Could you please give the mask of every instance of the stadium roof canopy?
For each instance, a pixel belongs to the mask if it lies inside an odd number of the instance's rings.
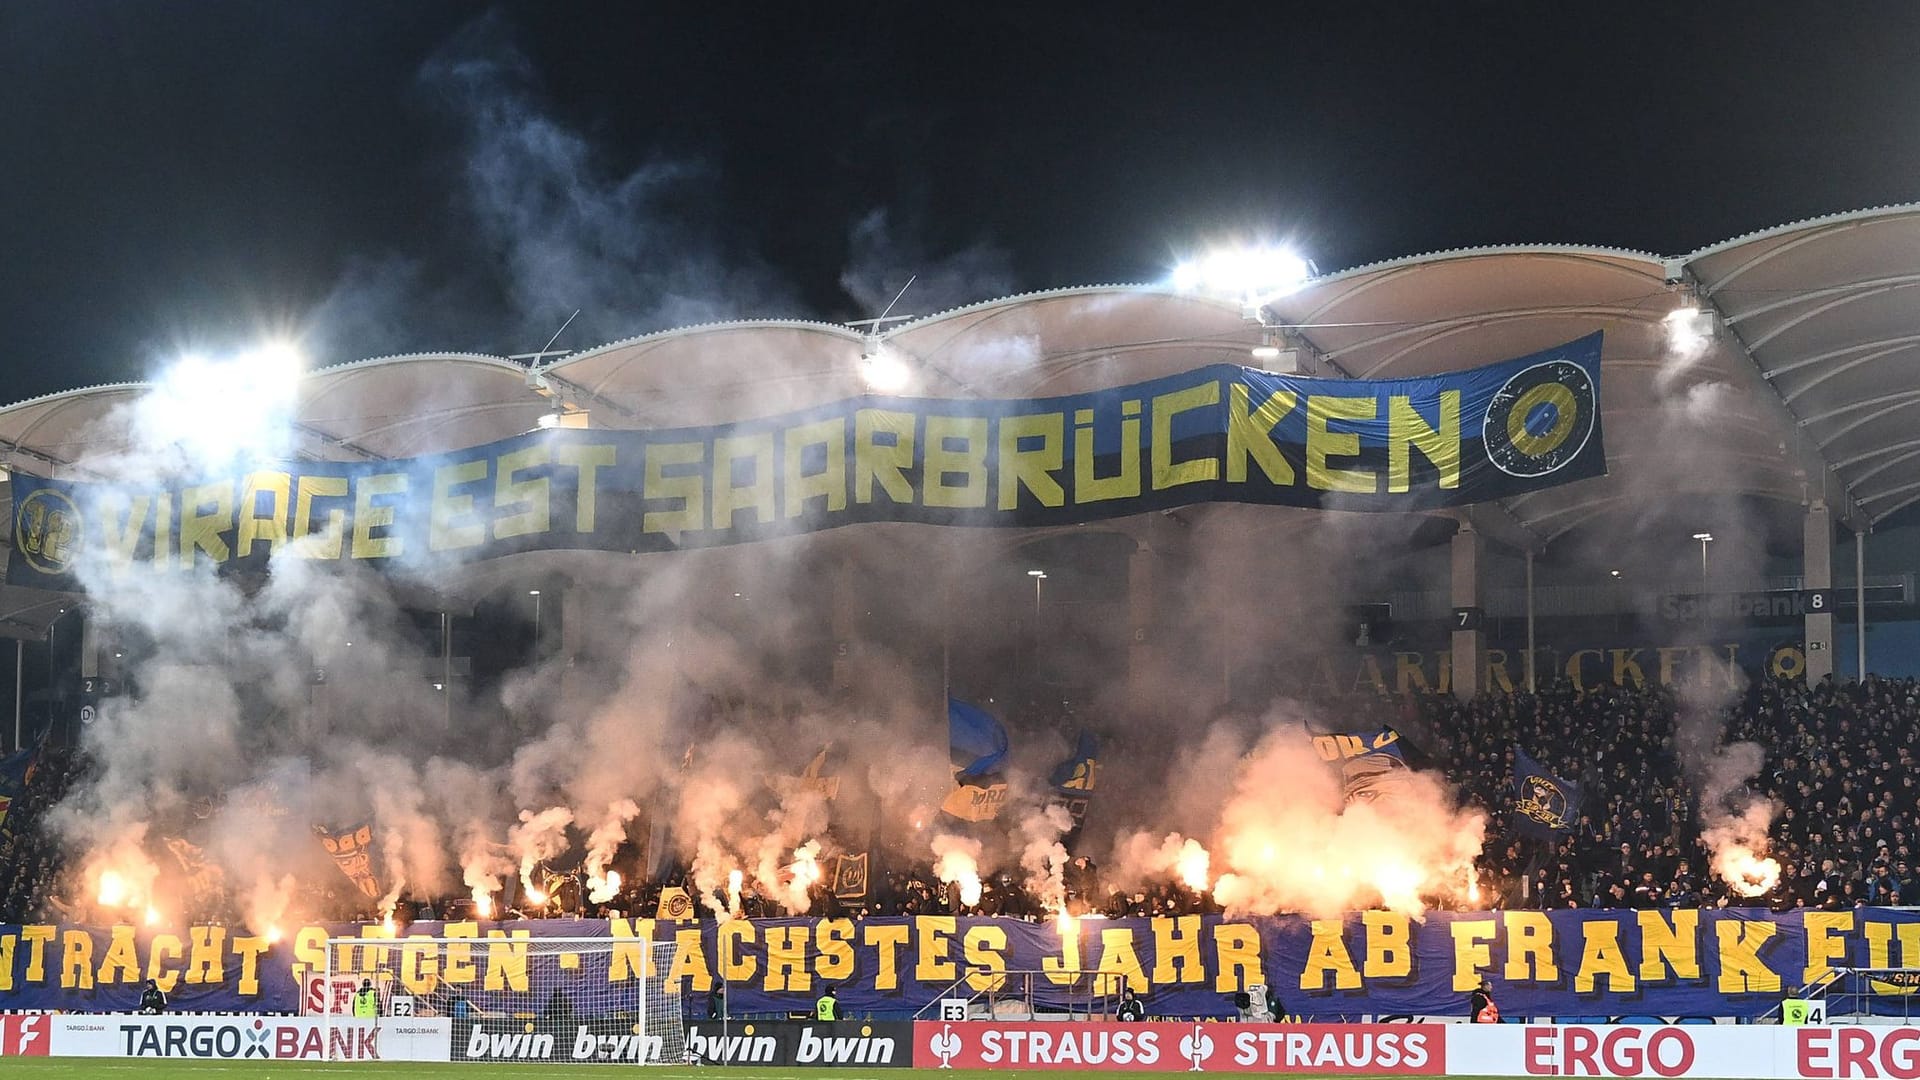
[[[1821,499],[1849,526],[1863,530],[1920,500],[1920,203],[1824,217],[1761,231],[1677,257],[1578,245],[1518,245],[1446,251],[1381,262],[1316,278],[1267,306],[1272,322],[1308,357],[1307,373],[1333,378],[1405,377],[1481,365],[1604,330],[1602,401],[1611,474],[1475,509],[1475,524],[1495,539],[1533,550],[1647,500],[1733,494],[1793,509]],[[1010,397],[1067,393],[1227,362],[1246,363],[1266,332],[1233,301],[1148,286],[1103,286],[1039,292],[981,303],[899,324],[874,339],[845,326],[797,321],[736,322],[663,331],[574,354],[534,369],[500,357],[430,353],[368,360],[315,370],[304,378],[297,402],[296,453],[305,458],[360,460],[417,455],[487,442],[532,428],[558,399],[588,411],[594,427],[630,428],[711,423],[824,403],[865,393],[863,355],[878,342],[912,372],[907,394],[937,397]],[[64,392],[0,408],[0,461],[9,471],[87,479],[102,461],[129,450],[126,407],[149,387],[119,383]],[[1705,349],[1683,356],[1671,347],[1664,318],[1690,301],[1716,314],[1719,329]],[[0,636],[45,626],[61,600],[10,588],[0,604]]]

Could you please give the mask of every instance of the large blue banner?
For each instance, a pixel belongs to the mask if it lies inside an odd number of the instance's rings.
[[[1196,916],[1115,920],[1084,918],[1071,927],[987,917],[735,920],[725,923],[564,920],[488,924],[415,924],[404,933],[477,939],[444,954],[430,946],[339,950],[333,968],[379,978],[392,992],[413,995],[422,1012],[453,1010],[456,997],[489,1013],[552,1009],[556,992],[577,1012],[644,970],[643,938],[676,943],[667,975],[697,1014],[721,980],[735,1014],[804,1010],[831,984],[846,1015],[894,1018],[915,1012],[962,981],[981,989],[1006,972],[1039,972],[1033,983],[1041,1002],[1084,1001],[1087,971],[1126,977],[1156,1016],[1228,1017],[1235,992],[1267,984],[1288,1014],[1312,1018],[1462,1014],[1468,992],[1487,975],[1504,1013],[1513,1016],[1755,1016],[1831,966],[1920,967],[1920,911],[1867,908],[1833,912],[1692,910],[1430,913],[1420,920],[1394,912],[1364,912],[1337,919]],[[297,1011],[303,979],[325,967],[327,935],[384,938],[381,926],[306,926],[277,943],[227,927],[198,927],[183,931],[33,925],[0,927],[0,1003],[25,1010],[124,1011],[134,1008],[143,978],[156,977],[180,1010]],[[540,938],[607,937],[620,947],[581,960],[539,950]]]
[[[1599,406],[1600,334],[1490,366],[1414,379],[1372,381],[1301,378],[1221,364],[1142,383],[1056,398],[989,401],[866,397],[726,426],[645,431],[555,428],[433,457],[369,462],[291,462],[147,487],[13,476],[14,540],[7,581],[46,588],[68,587],[81,560],[98,559],[104,571],[170,572],[201,565],[258,569],[282,549],[303,558],[379,565],[481,559],[530,550],[585,549],[634,553],[722,545],[877,520],[967,526],[1056,526],[1210,501],[1398,512],[1492,500],[1605,473]]]

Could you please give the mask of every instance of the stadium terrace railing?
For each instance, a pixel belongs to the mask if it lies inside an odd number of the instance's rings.
[[[1803,996],[1825,1001],[1827,1022],[1867,1023],[1877,1021],[1911,1023],[1920,1012],[1916,998],[1920,998],[1920,968],[1835,968],[1802,991]]]
[[[1127,987],[1126,975],[1110,971],[1066,970],[1025,970],[991,971],[984,970],[961,976],[913,1015],[916,1020],[936,1019],[1055,1020],[1089,1020],[1112,1017]]]

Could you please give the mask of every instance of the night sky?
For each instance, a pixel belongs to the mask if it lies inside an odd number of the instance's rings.
[[[1161,278],[1176,255],[1212,237],[1289,238],[1323,270],[1439,248],[1501,242],[1591,243],[1676,252],[1806,216],[1920,197],[1920,4],[1362,4],[1136,5],[822,5],[223,2],[125,3],[13,0],[0,6],[0,141],[0,290],[7,400],[142,374],[185,348],[220,352],[268,333],[297,333],[320,364],[422,348],[522,353],[538,349],[576,306],[584,312],[559,345],[579,348],[668,325],[727,316],[865,317],[912,272],[925,275],[901,309],[918,313],[1020,289]]]

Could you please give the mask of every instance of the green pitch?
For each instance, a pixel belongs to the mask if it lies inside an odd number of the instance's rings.
[[[419,1077],[441,1080],[529,1080],[552,1077],[604,1080],[619,1075],[636,1080],[904,1080],[916,1070],[843,1068],[837,1069],[768,1066],[716,1066],[697,1068],[625,1065],[572,1065],[457,1063],[314,1063],[225,1060],[210,1061],[16,1058],[7,1060],[3,1072],[8,1080],[233,1080],[237,1077],[262,1080],[316,1080],[320,1078],[384,1080]],[[1017,1069],[1001,1070],[924,1070],[941,1080],[1009,1080],[1016,1077],[1069,1077],[1074,1074]],[[1190,1073],[1108,1073],[1107,1075],[1186,1076]],[[1494,1080],[1490,1078],[1463,1077],[1455,1080]],[[1265,1074],[1280,1080],[1287,1074]]]

